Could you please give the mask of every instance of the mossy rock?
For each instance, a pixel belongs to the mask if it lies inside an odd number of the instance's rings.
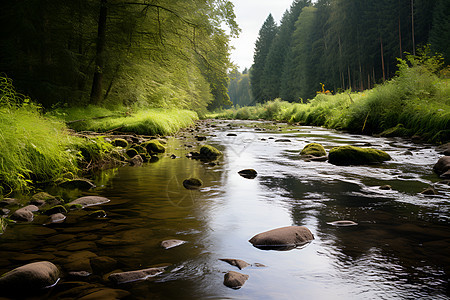
[[[161,143],[159,140],[152,140],[148,142],[147,141],[144,145],[148,153],[164,153],[166,149],[165,148]]]
[[[351,146],[339,146],[341,147],[336,147],[330,150],[329,155],[329,163],[337,165],[362,165],[380,163],[386,161],[391,160],[390,155],[385,152],[381,150],[374,149],[368,148],[362,148]]]
[[[126,153],[128,157],[132,158],[140,154],[138,152],[136,149],[131,148],[127,150]]]
[[[115,139],[110,143],[114,146],[117,147],[127,148],[128,147],[128,143],[125,139],[119,138]]]
[[[67,213],[67,208],[61,205],[56,205],[58,206],[54,206],[47,210],[45,212],[46,215],[50,215],[58,213],[62,213],[63,214]]]
[[[206,159],[215,159],[223,154],[223,153],[214,147],[209,145],[205,145],[201,147],[200,152],[200,157]]]
[[[140,145],[135,144],[135,145],[132,146],[132,148],[136,150],[140,155],[145,154],[143,155],[147,154],[147,149],[144,147]]]
[[[408,136],[409,134],[409,130],[405,128],[403,124],[397,124],[396,126],[388,129],[384,131],[380,134],[380,136],[385,137],[397,137]]]
[[[300,154],[303,155],[310,155],[315,157],[319,157],[326,156],[326,152],[324,148],[321,144],[315,143],[310,143],[304,147]]]

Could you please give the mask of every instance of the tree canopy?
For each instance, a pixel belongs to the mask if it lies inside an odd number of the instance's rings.
[[[160,107],[170,106],[202,110],[230,103],[227,93],[228,77],[227,71],[231,66],[229,58],[229,36],[223,28],[223,23],[227,26],[231,35],[237,35],[239,31],[231,2],[226,0],[176,0],[170,1],[150,0],[63,0],[59,1],[41,0],[24,1],[2,1],[0,5],[0,21],[2,25],[0,36],[0,70],[12,78],[18,89],[36,99],[47,107],[59,103],[82,105],[90,103],[99,104],[139,104]]]

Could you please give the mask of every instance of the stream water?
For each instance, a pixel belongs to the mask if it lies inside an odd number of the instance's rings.
[[[210,125],[176,138],[168,138],[167,151],[157,162],[138,167],[125,167],[104,171],[93,178],[98,187],[88,192],[52,190],[67,201],[83,195],[99,195],[111,199],[107,204],[69,213],[65,223],[44,226],[38,216],[32,224],[12,224],[0,238],[0,274],[27,263],[42,260],[52,261],[65,272],[86,270],[94,274],[80,279],[67,276],[37,299],[74,299],[105,288],[125,290],[131,299],[450,299],[449,277],[450,273],[450,187],[441,183],[431,169],[440,156],[431,145],[416,144],[400,139],[390,139],[350,134],[314,127],[292,127],[276,123],[214,121]],[[306,162],[299,157],[300,150],[310,142],[321,143],[327,150],[340,145],[368,146],[386,151],[394,160],[379,165],[363,166],[335,166],[325,162]],[[255,248],[248,241],[253,235],[267,230],[290,225],[306,225],[316,238],[304,248],[287,251],[266,251]],[[163,274],[149,279],[115,286],[96,268],[90,271],[89,256],[107,257],[117,261],[114,270],[128,271],[163,265],[170,265]],[[216,165],[186,158],[186,154],[206,142],[197,142],[193,137],[199,134],[207,137],[207,143],[217,147],[224,153]],[[250,276],[242,288],[234,290],[223,285],[224,274],[231,269]],[[181,183],[188,177],[199,177],[204,183],[199,191],[186,190]],[[253,265],[242,270],[218,260],[222,258],[242,259]],[[161,248],[160,242],[168,239],[180,239],[188,242],[168,250]],[[338,220],[354,220],[359,226],[335,227],[326,223]],[[255,179],[242,178],[237,172],[251,167],[259,173]],[[87,212],[102,208],[108,215],[104,218],[90,218]],[[432,185],[440,194],[427,197],[419,192]],[[383,185],[392,185],[392,190],[380,190]]]

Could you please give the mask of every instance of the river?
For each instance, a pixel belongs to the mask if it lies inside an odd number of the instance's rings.
[[[88,192],[49,190],[68,201],[82,195],[97,195],[109,198],[110,202],[101,206],[70,212],[64,223],[43,226],[38,217],[32,224],[12,224],[0,238],[0,274],[20,265],[39,260],[50,260],[66,272],[89,269],[89,256],[101,256],[115,262],[112,271],[128,271],[169,264],[165,273],[149,279],[116,286],[108,281],[100,268],[89,270],[92,275],[79,279],[67,275],[54,287],[43,294],[41,299],[58,299],[82,297],[102,288],[126,290],[130,299],[450,299],[449,277],[450,273],[450,188],[433,173],[432,168],[440,156],[431,145],[417,144],[397,138],[381,138],[351,134],[321,128],[292,126],[269,122],[231,121],[212,121],[192,132],[168,138],[167,151],[157,162],[146,164],[142,167],[125,167],[103,171],[92,177],[98,187]],[[310,142],[321,143],[327,150],[340,145],[368,146],[386,151],[394,160],[379,165],[361,166],[335,166],[325,162],[309,162],[300,158],[299,151]],[[305,225],[314,234],[315,240],[301,248],[288,251],[267,251],[253,247],[248,241],[254,234],[288,225]],[[186,154],[205,143],[215,146],[223,152],[216,165],[186,158]],[[247,282],[238,291],[222,285],[224,274],[230,270],[249,275]],[[186,190],[181,183],[188,177],[198,177],[204,182],[201,190]],[[242,270],[223,262],[221,258],[241,259],[253,265]],[[188,242],[180,246],[166,250],[160,246],[161,240],[180,239]],[[242,178],[237,172],[248,167],[259,172],[255,179]],[[337,227],[326,224],[337,220],[353,220],[358,226]],[[90,218],[87,211],[102,209],[108,214],[103,218]],[[431,185],[438,191],[438,195],[430,196],[419,193]],[[199,142],[194,139],[195,135],[207,136],[206,142]],[[379,189],[384,185],[391,185],[391,190]]]

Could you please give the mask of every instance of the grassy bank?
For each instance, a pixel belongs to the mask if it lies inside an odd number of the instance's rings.
[[[4,77],[0,77],[0,168],[0,194],[6,194],[13,190],[23,190],[32,184],[48,181],[78,172],[76,151],[69,150],[75,144],[80,143],[80,139],[68,135],[62,122],[45,118],[41,115],[39,106],[32,104],[28,98],[15,92],[10,80]]]
[[[338,129],[367,134],[379,134],[387,136],[419,136],[425,141],[436,143],[444,143],[450,141],[450,81],[448,77],[448,68],[443,70],[438,59],[431,57],[417,57],[409,56],[407,61],[400,61],[398,75],[390,81],[364,92],[353,93],[349,91],[334,95],[319,93],[316,97],[306,104],[285,102],[279,99],[251,107],[245,107],[225,111],[209,116],[217,118],[277,120]]]
[[[96,107],[58,109],[50,112],[43,116],[41,107],[35,104],[27,97],[16,92],[10,79],[0,76],[0,195],[6,196],[13,191],[23,191],[38,184],[46,184],[76,177],[85,171],[96,166],[100,167],[106,165],[116,157],[115,148],[100,136],[88,138],[71,135],[66,124],[79,131],[84,130],[105,132],[110,131],[133,132],[138,134],[153,135],[163,135],[175,133],[181,128],[191,125],[198,117],[195,112],[180,110],[142,109],[136,112],[127,111],[123,108],[114,110]]]
[[[133,109],[131,110],[124,107],[119,107],[114,109],[110,109],[94,106],[72,108],[56,109],[48,114],[54,116],[65,121],[69,127],[77,131],[115,132],[130,132],[145,135],[166,135],[175,133],[182,128],[190,126],[198,117],[197,113],[188,110],[172,109],[150,108]]]

